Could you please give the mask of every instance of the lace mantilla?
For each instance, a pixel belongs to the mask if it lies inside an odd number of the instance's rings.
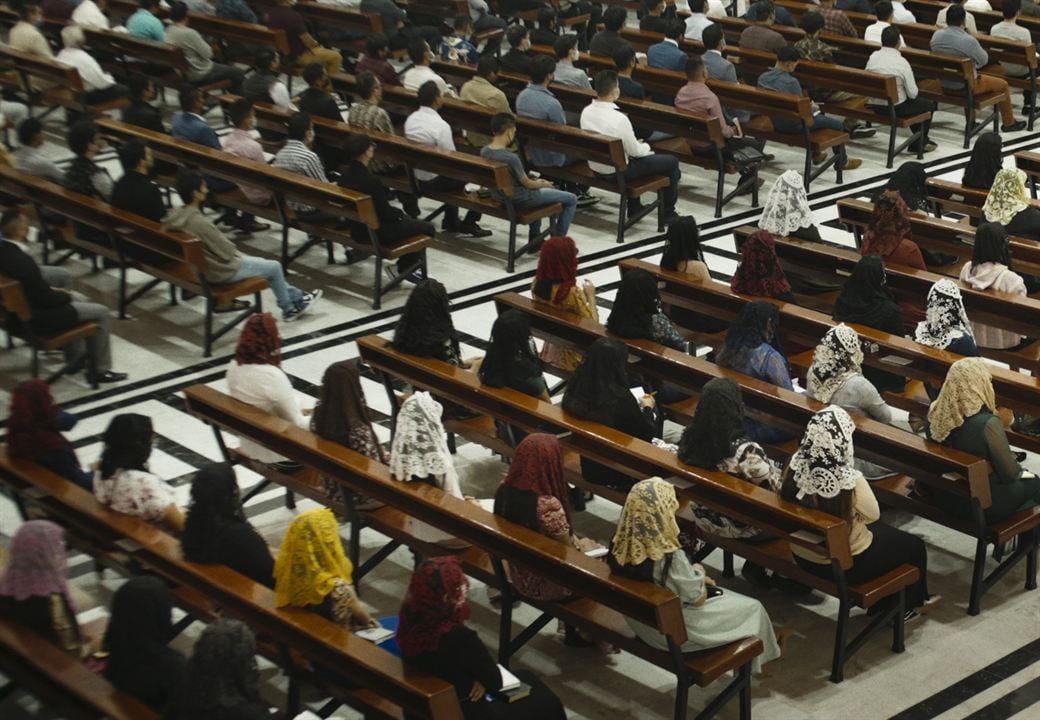
[[[944,349],[957,339],[965,335],[973,337],[963,304],[960,290],[952,280],[942,279],[934,284],[929,291],[927,302],[926,320],[918,323],[914,338],[919,343],[937,348]]]
[[[404,402],[399,411],[394,436],[392,440],[389,467],[394,478],[408,483],[413,477],[426,478],[433,476],[443,477],[442,489],[458,498],[462,496],[454,464],[447,446],[445,431],[441,422],[442,406],[427,391],[417,391]]]
[[[681,547],[680,532],[675,515],[679,506],[673,485],[656,476],[637,483],[628,494],[612,544],[612,552],[615,559],[620,565],[638,565],[647,560],[656,561]]]
[[[983,211],[987,221],[1007,225],[1013,220],[1016,215],[1027,207],[1029,202],[1025,184],[1027,177],[1025,172],[1017,168],[1002,168],[997,174],[983,207]]]
[[[802,177],[797,171],[787,170],[775,181],[769,192],[758,224],[759,228],[779,236],[785,236],[801,228],[805,228],[814,224],[812,212],[809,206]]]
[[[852,438],[855,427],[848,413],[842,407],[831,405],[817,413],[810,421],[799,447],[789,463],[795,484],[799,490],[797,496],[800,500],[807,495],[816,495],[826,498],[834,498],[841,490],[852,490],[856,485],[858,473],[854,467]]]
[[[845,324],[840,324],[828,330],[814,352],[812,364],[807,377],[807,388],[812,397],[823,402],[830,402],[831,398],[846,380],[861,373],[861,367],[863,360],[863,353],[857,333]]]

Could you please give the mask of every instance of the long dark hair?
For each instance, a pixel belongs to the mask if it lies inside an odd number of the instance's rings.
[[[927,205],[927,191],[926,184],[927,176],[924,164],[914,161],[909,161],[902,164],[889,179],[885,189],[898,192],[910,210],[917,210],[924,209]],[[885,191],[879,191],[875,197],[875,200]]]
[[[720,462],[729,456],[734,442],[745,437],[744,412],[739,384],[729,378],[714,378],[704,385],[692,420],[682,434],[679,444],[678,457],[685,463],[714,470]]]
[[[999,133],[991,131],[981,134],[976,141],[968,163],[965,168],[962,180],[962,184],[968,187],[989,190],[992,186],[995,176],[1002,166],[1002,138]]]
[[[497,317],[492,328],[490,341],[479,371],[479,376],[482,382],[492,387],[504,387],[515,373],[511,370],[519,369],[526,375],[541,374],[537,357],[532,347],[529,318],[524,312],[510,308]]]
[[[661,310],[661,303],[656,280],[652,274],[640,268],[636,268],[626,272],[622,278],[607,324],[607,329],[613,334],[626,338],[650,338],[653,315]]]
[[[182,551],[187,559],[196,562],[209,562],[219,541],[218,537],[221,529],[234,522],[245,522],[236,476],[231,465],[227,463],[215,463],[202,468],[196,473],[191,486],[191,500],[181,538]]]
[[[737,319],[728,330],[723,346],[716,355],[716,364],[723,367],[743,367],[748,354],[762,344],[767,343],[786,357],[779,336],[779,312],[777,306],[770,302],[762,300],[756,300],[746,304]]]
[[[131,683],[143,673],[155,672],[155,660],[165,648],[172,635],[172,600],[166,585],[157,577],[145,575],[132,578],[117,590],[112,600],[111,615],[104,637],[104,648],[109,654],[104,675],[119,688]]]
[[[393,346],[396,350],[419,356],[445,359],[446,344],[448,355],[459,355],[459,340],[453,324],[447,291],[442,283],[433,279],[426,279],[419,282],[409,295],[394,333]]]
[[[840,490],[834,498],[826,498],[816,494],[805,494],[801,499],[797,497],[799,489],[793,478],[793,474],[788,466],[784,472],[781,489],[781,496],[784,500],[795,503],[808,508],[825,512],[849,523],[851,528],[854,518],[854,490]]]
[[[193,654],[189,661],[184,684],[172,704],[174,710],[163,715],[174,720],[183,720],[216,716],[221,718],[229,709],[238,708],[250,703],[262,704],[259,692],[259,672],[256,659],[256,643],[252,631],[243,623],[237,620],[222,618],[207,625],[196,643]]]
[[[103,478],[112,478],[119,470],[145,470],[152,450],[153,427],[151,419],[147,416],[134,413],[124,413],[114,417],[109,424],[103,436],[103,447],[100,471]]]
[[[989,262],[1000,263],[1011,269],[1011,258],[1007,232],[1003,226],[998,223],[987,222],[979,225],[975,234],[971,264],[972,269],[982,264]]]
[[[631,399],[626,365],[627,349],[623,342],[610,338],[599,338],[591,344],[583,361],[575,370],[569,382],[562,401],[562,406],[565,411],[580,418],[602,420],[609,418],[620,401],[626,398]]]
[[[368,408],[360,381],[360,372],[356,360],[348,360],[332,363],[324,372],[318,401],[312,414],[311,429],[321,437],[348,446],[351,432],[358,427],[367,427],[371,436],[375,437]]]
[[[666,243],[660,263],[660,267],[665,270],[676,271],[683,262],[690,261],[703,261],[703,255],[700,243],[698,226],[694,216],[683,216],[670,224],[666,236]]]

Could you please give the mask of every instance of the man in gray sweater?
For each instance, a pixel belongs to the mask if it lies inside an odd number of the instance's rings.
[[[322,290],[304,292],[286,282],[281,265],[277,261],[241,254],[236,247],[201,210],[209,192],[203,177],[197,170],[182,167],[177,174],[176,189],[185,205],[171,210],[162,221],[164,229],[180,231],[198,238],[202,243],[207,263],[206,280],[215,283],[229,283],[260,276],[267,281],[283,314],[283,322],[291,322],[308,310],[321,298]],[[237,301],[233,304],[217,311],[237,311],[247,308],[245,301]]]
[[[214,62],[212,48],[196,29],[188,27],[188,6],[181,0],[173,0],[171,4],[170,17],[171,23],[166,29],[166,42],[181,48],[188,64],[184,77],[192,84],[201,86],[225,80],[230,80],[229,88],[232,93],[239,94],[244,76],[243,71],[233,66]]]

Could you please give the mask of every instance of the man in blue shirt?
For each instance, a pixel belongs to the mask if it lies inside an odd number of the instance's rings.
[[[140,8],[126,21],[126,28],[129,34],[134,37],[162,42],[165,41],[165,30],[163,22],[153,13],[158,5],[158,0],[139,0]]]
[[[679,41],[683,37],[685,26],[682,21],[675,19],[667,20],[665,28],[665,37],[663,41],[650,46],[647,51],[647,61],[650,66],[669,70],[684,71],[686,66],[687,55],[679,46]]]

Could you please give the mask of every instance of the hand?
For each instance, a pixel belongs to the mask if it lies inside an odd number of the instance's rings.
[[[468,696],[469,701],[476,702],[484,698],[485,692],[484,686],[480,683],[475,681]]]
[[[733,125],[734,129],[734,137],[743,137],[743,131],[739,119],[734,119]]]
[[[706,572],[705,569],[702,564],[698,563],[694,563],[692,566],[694,570],[706,576]]]
[[[645,394],[640,398],[639,403],[643,408],[654,408],[656,405],[656,401],[654,396],[649,394]]]
[[[577,542],[579,549],[584,552],[602,547],[602,545],[596,541],[590,538],[579,538]]]
[[[704,580],[707,587],[715,587],[717,583],[714,579],[706,575],[705,574]]]
[[[539,188],[545,189],[549,189],[554,187],[554,183],[552,181],[545,179],[540,179],[536,181],[539,185]]]
[[[481,506],[480,501],[476,498],[472,496],[464,496],[464,500],[479,507]]]

